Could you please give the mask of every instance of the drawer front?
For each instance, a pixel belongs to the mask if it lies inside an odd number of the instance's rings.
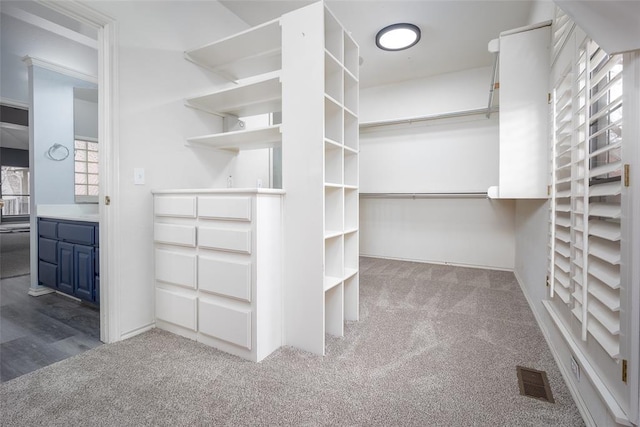
[[[54,239],[58,239],[57,230],[58,223],[54,221],[50,221],[41,219],[39,219],[38,224],[38,230],[39,236]]]
[[[161,320],[195,331],[196,329],[196,296],[183,295],[162,289],[156,289],[156,317]]]
[[[57,277],[58,269],[57,265],[48,263],[48,262],[39,261],[38,266],[38,281],[41,285],[46,286],[52,288],[57,288]]]
[[[154,240],[157,242],[186,246],[191,247],[195,247],[196,243],[196,231],[195,226],[190,226],[169,224],[155,223],[154,226]]]
[[[242,300],[247,302],[251,301],[251,286],[252,280],[250,263],[243,263],[224,261],[200,256],[198,260],[198,286],[200,290],[206,291]]]
[[[155,276],[156,280],[194,289],[196,288],[196,258],[195,254],[185,254],[169,251],[157,249],[155,253]]]
[[[251,310],[247,310],[235,309],[219,305],[218,304],[200,299],[198,302],[198,316],[199,332],[210,336],[242,347],[247,349],[251,349]]]
[[[251,197],[240,197],[202,196],[198,198],[198,216],[202,218],[223,219],[230,220],[251,221]]]
[[[95,242],[95,229],[94,225],[74,223],[64,223],[62,222],[58,224],[58,238],[65,241],[88,245],[93,245]]]
[[[38,241],[38,256],[39,260],[48,262],[49,263],[57,264],[57,247],[58,241],[40,237]]]
[[[251,230],[232,230],[203,227],[198,227],[198,245],[199,247],[251,254]]]
[[[96,225],[94,228],[94,244],[97,246],[99,246],[99,225]]]
[[[154,201],[154,214],[157,216],[166,216],[179,217],[196,218],[196,198],[193,196],[155,196]]]

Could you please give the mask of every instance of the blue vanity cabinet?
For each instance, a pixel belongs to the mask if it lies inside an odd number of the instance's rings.
[[[99,255],[98,240],[99,227],[97,223],[45,218],[38,218],[39,244],[39,284],[49,287],[89,302],[99,304]]]

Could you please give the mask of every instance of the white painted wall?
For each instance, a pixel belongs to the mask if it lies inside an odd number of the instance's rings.
[[[34,204],[74,204],[74,102],[73,87],[96,88],[95,84],[87,82],[36,66],[32,66],[32,97],[31,126],[33,133],[32,176],[32,187],[31,194]],[[47,157],[47,153],[50,147],[56,143],[64,146],[70,151],[67,158],[61,161],[55,161]],[[56,156],[64,154],[60,149],[54,155]]]
[[[230,161],[234,155],[212,150],[185,147],[185,138],[220,131],[223,126],[219,118],[184,107],[184,98],[218,88],[229,83],[184,59],[183,52],[242,30],[248,26],[217,2],[185,1],[145,2],[132,1],[92,2],[87,4],[118,20],[118,126],[117,143],[119,167],[119,196],[112,199],[111,209],[115,209],[120,226],[116,237],[119,277],[110,285],[118,287],[119,301],[118,336],[126,336],[152,324],[154,320],[153,297],[153,252],[152,189],[226,187],[226,178],[231,172]],[[146,185],[133,185],[133,168],[145,168]]]
[[[442,198],[417,199],[375,198],[360,197],[361,255],[504,269],[513,269],[515,204],[510,201],[491,201],[486,199]],[[363,193],[388,192],[483,192],[498,179],[498,122],[495,116],[490,119],[480,116],[434,121],[421,124],[374,128],[360,133],[360,186]],[[367,122],[424,116],[483,108],[487,105],[492,68],[486,67],[362,90],[360,97],[361,122]]]
[[[0,98],[26,103],[29,101],[29,93],[27,67],[22,58],[26,55],[69,68],[88,75],[97,76],[97,51],[91,48],[25,23],[5,14],[0,14]]]

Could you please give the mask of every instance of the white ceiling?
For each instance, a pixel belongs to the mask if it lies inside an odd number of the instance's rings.
[[[360,87],[369,87],[478,67],[493,65],[493,55],[488,52],[487,43],[498,36],[500,32],[527,25],[533,2],[528,0],[493,1],[473,0],[439,0],[387,1],[355,0],[343,1],[327,0],[326,4],[347,30],[351,32],[359,46],[363,63],[360,70]],[[304,0],[292,1],[268,0],[222,0],[222,4],[250,25],[255,25],[278,17],[283,14],[313,2]],[[375,46],[375,34],[384,26],[402,22],[412,23],[421,28],[422,39],[416,46],[401,52],[382,51]]]

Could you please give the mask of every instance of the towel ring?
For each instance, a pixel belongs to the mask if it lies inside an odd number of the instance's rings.
[[[48,149],[47,153],[47,157],[52,160],[57,161],[62,161],[69,157],[70,152],[67,147],[57,143],[55,143]],[[54,154],[59,151],[63,153],[58,155]]]

